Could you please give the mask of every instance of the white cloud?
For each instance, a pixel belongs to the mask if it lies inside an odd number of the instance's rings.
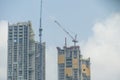
[[[114,15],[113,15],[109,18],[102,22],[99,22],[95,24],[92,30],[93,30],[93,35],[90,37],[89,37],[87,42],[83,42],[85,43],[82,45],[82,51],[84,55],[88,57],[89,55],[91,58],[91,72],[92,80],[120,80],[120,76],[119,78],[120,72],[120,14],[116,14]]]
[[[7,74],[7,30],[8,26],[7,28],[8,24],[7,21],[0,21],[0,80],[6,80]]]

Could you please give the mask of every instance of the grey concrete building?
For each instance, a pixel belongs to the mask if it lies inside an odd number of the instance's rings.
[[[22,22],[14,24],[9,24],[8,29],[8,57],[7,76],[7,80],[35,80],[35,48],[34,33],[32,29],[32,26],[30,21],[26,22]]]
[[[42,43],[42,53],[40,53],[40,43],[39,42],[35,42],[35,80],[45,80],[45,51],[46,47],[45,49],[45,43]]]

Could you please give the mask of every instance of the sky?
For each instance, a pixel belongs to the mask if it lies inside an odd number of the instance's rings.
[[[74,45],[73,44],[71,38],[58,27],[54,22],[54,20],[57,20],[63,27],[68,30],[73,37],[76,33],[78,35],[77,40],[79,41],[78,45],[81,46],[81,54],[85,56],[86,57],[90,57],[91,59],[91,80],[120,80],[120,66],[119,62],[120,60],[118,56],[120,56],[120,40],[119,36],[120,32],[120,7],[119,5],[120,1],[118,0],[66,0],[43,0],[43,21],[42,19],[43,34],[42,38],[46,43],[46,72],[46,79],[49,80],[57,80],[57,52],[56,47],[59,46],[61,47],[64,46],[64,38],[67,37],[67,42],[68,46]],[[30,20],[32,22],[34,33],[35,31],[35,39],[39,41],[38,34],[39,24],[40,4],[40,0],[0,0],[0,56],[0,80],[6,80],[7,64],[7,22],[11,23],[22,22]]]

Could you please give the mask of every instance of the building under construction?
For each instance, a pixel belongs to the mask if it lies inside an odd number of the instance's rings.
[[[58,53],[58,80],[90,80],[90,58],[86,59],[83,59],[81,54],[80,51],[80,47],[78,46],[74,46],[68,47],[64,46],[62,50],[60,47],[57,47]]]
[[[72,42],[74,42],[74,46],[67,47],[66,40],[65,38],[65,45],[62,50],[60,47],[57,47],[58,53],[58,80],[90,80],[90,58],[86,59],[83,59],[81,54],[80,47],[78,46],[76,46],[76,44],[78,41],[76,40],[77,36],[78,35],[75,35],[75,39],[66,29],[63,28],[59,22],[55,20],[55,23],[66,33],[72,38]]]

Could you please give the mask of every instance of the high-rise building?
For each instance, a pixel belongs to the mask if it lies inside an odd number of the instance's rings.
[[[80,52],[79,46],[75,46],[67,47],[65,45],[65,48],[64,46],[62,50],[60,47],[57,47],[58,53],[58,80],[90,80],[90,59],[84,60],[86,59],[82,59],[82,56]]]
[[[9,24],[8,29],[8,61],[7,76],[7,80],[35,80],[35,48],[34,33],[32,29],[32,26],[30,21],[26,22],[22,22],[14,24]]]
[[[42,54],[40,54],[40,43],[39,42],[35,42],[35,80],[41,80],[39,79],[44,80],[45,80],[45,43],[42,43]]]

